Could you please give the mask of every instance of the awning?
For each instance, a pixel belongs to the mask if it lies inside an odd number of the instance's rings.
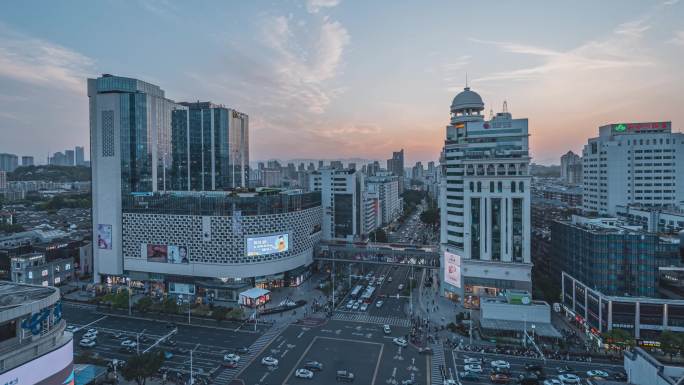
[[[499,330],[519,332],[523,332],[526,326],[529,334],[532,334],[532,325],[534,325],[534,334],[539,336],[546,337],[560,338],[563,336],[549,323],[535,323],[520,321],[499,320],[493,319],[481,319],[480,324],[481,328],[491,330]]]
[[[255,287],[248,290],[244,291],[239,294],[241,297],[245,297],[253,299],[257,299],[261,297],[270,293],[270,291],[265,289]]]

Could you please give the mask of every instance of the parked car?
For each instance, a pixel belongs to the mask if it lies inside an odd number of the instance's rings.
[[[96,346],[96,342],[94,340],[86,339],[82,339],[79,343],[80,347],[91,348],[95,346]]]
[[[79,330],[79,328],[78,327],[73,325],[68,325],[65,330],[69,332],[73,333]]]
[[[368,307],[368,304],[364,303],[362,305],[361,303],[360,310],[363,311],[367,311]]]
[[[323,364],[317,361],[309,361],[304,364],[304,368],[311,371],[322,371],[323,369]]]
[[[338,370],[336,373],[336,381],[343,382],[353,382],[354,380],[354,375],[352,372],[345,370]]]
[[[356,303],[356,301],[355,300],[351,300],[347,303],[346,308],[348,309],[352,309],[353,307]]]
[[[314,375],[314,374],[312,371],[302,368],[295,370],[295,376],[299,378],[312,379]]]
[[[278,360],[272,357],[268,356],[263,358],[262,358],[261,362],[263,365],[270,366],[277,366],[278,364]]]

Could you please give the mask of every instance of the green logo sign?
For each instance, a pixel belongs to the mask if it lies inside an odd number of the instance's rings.
[[[613,129],[617,132],[622,132],[626,131],[626,127],[627,128],[624,124],[619,124]]]

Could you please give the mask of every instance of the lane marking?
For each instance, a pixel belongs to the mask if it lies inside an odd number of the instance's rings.
[[[79,330],[89,327],[89,326],[94,324],[104,319],[108,318],[108,315],[106,315],[92,322],[85,325],[78,329]]]

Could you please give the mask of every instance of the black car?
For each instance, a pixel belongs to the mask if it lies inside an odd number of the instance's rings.
[[[558,367],[557,370],[558,374],[570,374],[574,372],[574,371],[571,367],[567,366],[563,366],[565,367]]]
[[[628,378],[626,374],[622,372],[616,372],[615,374],[614,372],[613,378],[618,381],[627,381]]]
[[[322,371],[323,369],[323,364],[319,362],[315,361],[309,361],[304,364],[304,368],[311,371]]]
[[[236,349],[235,348],[235,353],[245,355],[249,353],[249,348],[247,347],[241,347]]]
[[[525,369],[528,371],[542,371],[543,369],[542,365],[533,363],[528,363],[525,365]]]
[[[419,348],[419,354],[425,354],[429,355],[433,354],[433,350],[429,347],[425,347],[423,348]]]

